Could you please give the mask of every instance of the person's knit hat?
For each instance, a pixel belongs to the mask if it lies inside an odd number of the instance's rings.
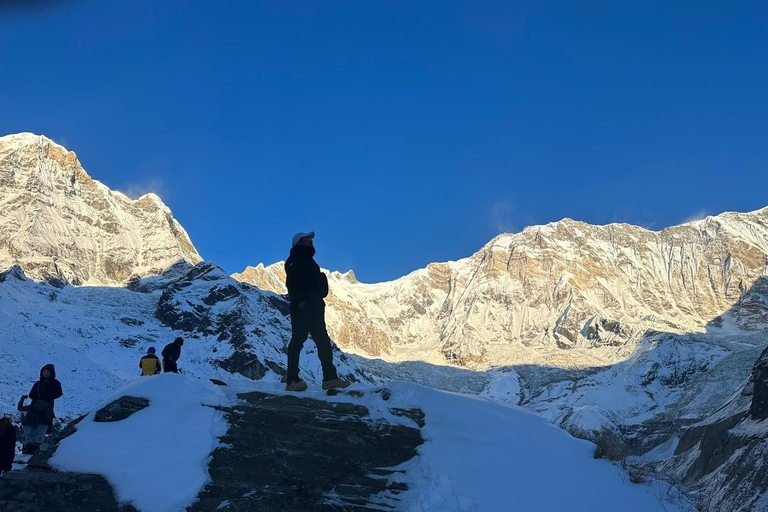
[[[148,354],[155,354],[156,352],[156,351],[155,347],[149,347],[147,351]]]
[[[301,239],[306,237],[312,239],[314,239],[315,235],[314,231],[306,233],[302,232],[295,234],[292,240],[292,246],[290,247],[295,247]]]

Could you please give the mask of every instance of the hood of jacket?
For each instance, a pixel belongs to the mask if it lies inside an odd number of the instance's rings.
[[[47,369],[48,370],[50,371],[51,375],[50,379],[55,379],[56,375],[55,368],[53,364],[47,364],[41,368],[40,373],[40,380],[44,379],[43,375],[43,371]]]

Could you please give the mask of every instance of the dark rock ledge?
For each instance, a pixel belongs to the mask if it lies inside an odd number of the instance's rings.
[[[364,406],[352,403],[329,402],[296,396],[281,396],[252,392],[238,395],[242,402],[233,407],[221,408],[230,426],[218,449],[214,451],[209,468],[211,479],[188,512],[214,511],[289,512],[341,511],[352,512],[399,510],[399,494],[406,489],[394,467],[413,458],[422,441],[420,429],[369,420],[369,412]],[[137,512],[130,504],[118,505],[108,482],[98,475],[57,472],[49,467],[48,462],[60,441],[73,433],[82,417],[67,426],[53,441],[47,449],[31,459],[26,469],[5,474],[0,479],[0,510],[11,512]],[[122,397],[96,413],[104,421],[119,421],[146,406],[144,400],[133,397]],[[420,426],[424,424],[424,414],[419,410],[395,409],[393,413],[411,418]],[[375,390],[382,401],[389,399],[388,389]],[[360,391],[346,393],[352,399],[360,396]]]
[[[230,424],[229,433],[221,439],[222,446],[215,451],[209,468],[212,481],[199,496],[199,501],[189,508],[190,512],[221,510],[265,512],[289,511],[316,512],[336,511],[359,512],[377,510],[400,510],[398,496],[407,486],[396,481],[396,471],[389,469],[413,458],[422,440],[419,429],[380,422],[365,421],[370,412],[364,406],[351,403],[335,403],[295,396],[279,396],[252,392],[238,395],[245,403],[236,407],[223,409]],[[423,421],[422,412],[397,410],[399,414]]]
[[[60,472],[54,470],[47,464],[60,442],[76,432],[76,425],[86,416],[82,416],[67,425],[62,431],[51,439],[38,454],[31,458],[26,469],[7,473],[0,477],[0,510],[11,512],[137,512],[135,508],[129,505],[118,505],[111,486],[102,475]],[[119,421],[148,406],[150,402],[143,398],[123,396],[98,411],[95,416],[96,421]]]

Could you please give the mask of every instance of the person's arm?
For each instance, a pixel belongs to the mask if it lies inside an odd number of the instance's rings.
[[[319,292],[321,297],[324,298],[328,296],[329,290],[329,286],[328,282],[327,277],[322,271],[320,271],[319,278]]]
[[[54,396],[53,397],[54,400],[59,398],[63,396],[63,392],[61,384],[58,380],[54,380],[55,384]]]
[[[28,409],[28,407],[24,405],[24,401],[29,397],[26,395],[22,395],[22,396],[19,401],[17,406],[17,410],[20,412],[26,412]]]
[[[162,369],[160,359],[156,357],[155,359],[156,365],[156,369],[155,373],[156,375],[161,373]]]
[[[32,400],[36,400],[39,398],[38,393],[39,382],[35,382],[29,394],[29,398]]]

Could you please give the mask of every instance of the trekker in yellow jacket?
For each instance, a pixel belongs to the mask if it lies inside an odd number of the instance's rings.
[[[161,373],[161,363],[159,359],[155,354],[156,351],[154,347],[149,347],[147,354],[141,358],[139,365],[142,371],[142,376],[149,376],[156,375]]]

